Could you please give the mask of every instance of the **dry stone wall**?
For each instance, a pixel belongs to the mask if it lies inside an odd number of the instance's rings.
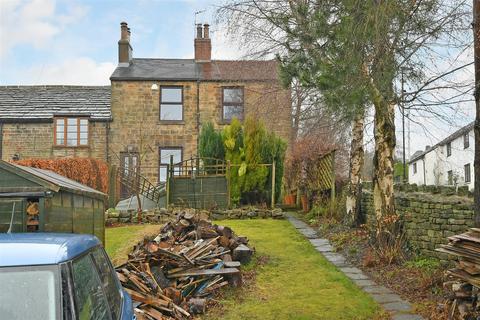
[[[452,194],[451,190],[444,189],[440,190],[435,189],[434,193],[418,191],[418,188],[402,188],[402,190],[397,190],[395,196],[396,209],[402,220],[408,244],[415,250],[424,256],[437,258],[445,262],[449,260],[449,256],[435,251],[435,249],[448,242],[447,237],[466,231],[469,227],[473,227],[473,199],[468,196],[460,196],[456,194]],[[368,188],[364,188],[362,195],[361,210],[364,217],[366,217],[366,223],[372,225],[375,221],[373,206],[373,194]]]

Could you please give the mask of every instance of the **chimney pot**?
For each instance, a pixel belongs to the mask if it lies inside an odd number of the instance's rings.
[[[203,38],[202,33],[202,26],[201,24],[197,24],[196,28],[197,32],[196,34],[196,38],[199,39]]]
[[[197,36],[194,40],[194,58],[196,62],[211,62],[211,40],[209,37],[209,24],[204,24],[202,29],[202,24],[197,24]],[[203,30],[203,36],[201,35]]]
[[[203,38],[208,39],[209,37],[209,24],[204,24],[204,34]]]
[[[121,37],[119,41],[118,42],[118,48],[119,66],[129,66],[130,63],[132,58],[132,48],[130,44],[130,37],[131,33],[127,23],[125,22],[121,22]]]
[[[128,38],[128,24],[125,22],[121,22],[121,40],[127,40]]]

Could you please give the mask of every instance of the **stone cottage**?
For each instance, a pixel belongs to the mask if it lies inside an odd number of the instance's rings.
[[[141,174],[154,183],[164,180],[166,175],[166,166],[172,154],[175,161],[181,161],[197,154],[199,133],[203,123],[212,122],[218,129],[227,124],[235,117],[243,120],[250,115],[263,120],[267,128],[275,132],[287,141],[291,140],[291,93],[279,85],[276,61],[254,61],[250,60],[232,61],[211,59],[212,44],[209,34],[209,24],[197,25],[193,59],[156,59],[134,58],[130,30],[126,22],[121,22],[121,38],[118,42],[118,66],[111,76],[111,86],[101,87],[66,86],[0,86],[0,158],[7,161],[16,158],[52,158],[72,156],[98,158],[117,166],[130,167],[140,165]]]

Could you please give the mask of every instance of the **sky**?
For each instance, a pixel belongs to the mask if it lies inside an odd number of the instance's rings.
[[[117,65],[118,53],[117,42],[120,36],[120,21],[127,21],[132,32],[131,41],[133,49],[133,56],[137,58],[193,58],[194,21],[211,24],[212,56],[218,59],[238,59],[242,57],[242,46],[231,42],[221,27],[215,25],[214,11],[224,0],[93,0],[0,0],[0,85],[43,85],[47,84],[68,85],[110,85],[109,77]],[[453,111],[439,107],[438,111],[445,114],[451,121],[441,121],[424,114],[417,114],[414,121],[406,124],[410,131],[410,154],[429,145],[433,145],[474,119],[474,103],[462,103]],[[398,143],[401,146],[401,116],[398,111],[396,119]],[[463,80],[473,81],[472,69],[457,75]],[[367,131],[367,140],[372,140],[371,118]],[[468,61],[473,59],[473,55],[466,52],[463,60]],[[369,143],[370,150],[374,144]]]
[[[0,0],[0,85],[54,84],[109,85],[109,77],[117,63],[117,42],[120,36],[120,21],[127,21],[132,31],[132,44],[134,57],[193,58],[193,45],[195,12],[205,11],[197,15],[198,22],[213,23],[213,13],[218,2],[206,0],[196,1],[139,0],[135,1],[105,0]],[[239,58],[239,50],[228,44],[228,39],[212,25],[213,56],[228,59]]]

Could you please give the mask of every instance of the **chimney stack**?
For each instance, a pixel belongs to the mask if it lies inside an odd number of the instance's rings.
[[[196,29],[197,27],[196,37],[194,41],[195,61],[198,62],[211,62],[211,40],[209,37],[209,24],[204,24],[202,29],[202,24],[197,24]]]
[[[119,66],[122,67],[128,67],[130,64],[132,57],[132,52],[133,50],[130,44],[130,37],[131,33],[127,23],[125,22],[121,22],[121,37],[119,41],[118,42]]]

